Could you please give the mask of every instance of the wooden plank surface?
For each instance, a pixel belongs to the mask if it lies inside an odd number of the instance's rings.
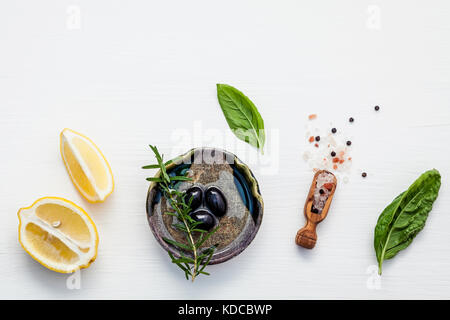
[[[450,157],[450,5],[448,1],[282,1],[133,1],[29,1],[19,0],[0,3],[0,146],[1,154],[0,177],[0,298],[83,299],[105,298],[186,299],[321,299],[355,299],[450,298]],[[145,200],[148,184],[140,167],[153,161],[148,143],[156,145],[169,156],[199,145],[224,147],[248,162],[259,180],[265,203],[263,224],[252,245],[239,256],[229,262],[208,268],[213,276],[199,279],[194,285],[186,281],[152,236],[145,217]],[[22,250],[17,240],[17,210],[48,194],[65,197],[79,203],[91,214],[100,231],[99,258],[90,268],[81,272],[81,290],[69,290],[65,284],[69,276],[52,273],[39,265]],[[318,228],[319,240],[315,249],[309,252],[294,245],[295,234],[304,223],[302,209],[313,174],[301,157],[307,146],[305,139],[308,114],[317,113],[324,128],[332,124],[353,140],[353,164],[347,185],[340,181],[327,219]],[[408,249],[386,263],[380,284],[374,274],[373,228],[382,209],[427,169],[439,168],[443,179],[441,192],[425,228]],[[116,178],[116,190],[105,204],[89,204],[81,198],[69,180],[59,154],[58,134],[66,126],[92,137],[108,158]],[[269,142],[265,157],[255,158],[256,151],[231,137],[216,98],[215,83],[228,83],[244,91],[257,105],[265,121]],[[379,114],[372,111],[375,104],[382,106]],[[351,127],[346,121],[351,115],[356,121]],[[368,173],[366,180],[360,177],[362,169]]]

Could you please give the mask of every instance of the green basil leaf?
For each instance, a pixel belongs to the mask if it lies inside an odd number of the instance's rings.
[[[392,203],[386,207],[379,217],[375,228],[374,243],[379,269],[379,274],[381,274],[383,261],[392,258],[399,252],[409,246],[415,237],[424,227],[429,213],[432,209],[432,206],[438,195],[441,184],[441,177],[439,171],[434,169],[428,171],[423,174],[404,192],[394,199]]]
[[[217,84],[217,90],[218,100],[229,127],[238,138],[261,150],[263,152],[265,141],[265,137],[264,122],[256,107],[250,99],[237,89],[231,86],[224,84]]]

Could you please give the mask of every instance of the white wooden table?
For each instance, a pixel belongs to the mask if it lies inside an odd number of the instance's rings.
[[[359,299],[450,298],[450,152],[450,5],[448,1],[276,1],[95,1],[30,1],[19,0],[0,3],[0,180],[0,298],[87,299],[111,298],[140,299],[289,299],[354,298]],[[249,163],[260,183],[265,205],[263,224],[253,243],[239,256],[224,264],[210,267],[211,277],[199,278],[194,284],[187,282],[155,240],[146,222],[145,201],[148,184],[141,166],[154,161],[147,144],[155,144],[169,156],[198,145],[225,147]],[[57,274],[40,266],[24,252],[17,241],[17,210],[48,194],[66,197],[83,206],[94,219],[101,234],[98,261],[80,274],[81,288],[69,290],[66,285],[68,275]],[[318,227],[319,239],[316,248],[309,252],[294,245],[295,232],[304,224],[302,209],[313,171],[302,160],[308,114],[317,113],[322,120],[346,131],[353,142],[353,165],[349,183],[340,183],[328,218]],[[441,192],[425,228],[409,248],[385,264],[381,283],[374,282],[373,228],[382,209],[423,172],[434,167],[440,170],[443,179]],[[70,181],[59,155],[58,133],[66,126],[92,137],[106,155],[115,173],[116,191],[104,204],[92,205],[83,200]],[[245,92],[258,107],[266,123],[269,143],[265,157],[251,160],[256,151],[235,139],[225,141],[229,131],[217,102],[215,83],[230,83]],[[350,115],[356,119],[352,127],[346,121]],[[382,106],[379,114],[372,111],[375,104]],[[360,178],[361,170],[368,171],[367,179]]]

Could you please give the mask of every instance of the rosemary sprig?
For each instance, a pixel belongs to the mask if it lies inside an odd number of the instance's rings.
[[[191,279],[193,283],[199,274],[208,275],[210,274],[204,271],[211,259],[218,245],[214,245],[205,249],[200,249],[203,244],[218,230],[219,226],[209,232],[197,227],[202,223],[190,217],[192,199],[186,199],[186,194],[177,190],[174,187],[174,183],[181,181],[190,181],[190,178],[183,176],[170,176],[167,172],[166,168],[172,161],[164,162],[163,157],[155,146],[149,145],[154,153],[158,164],[141,167],[144,169],[160,169],[160,177],[155,177],[147,178],[148,181],[157,182],[164,195],[174,212],[171,211],[163,213],[171,216],[176,217],[179,222],[173,225],[176,229],[185,234],[187,242],[186,244],[167,238],[163,238],[167,243],[178,248],[180,252],[180,257],[176,257],[169,251],[168,253],[173,263],[177,265],[185,274],[187,280]],[[183,251],[187,253],[183,255]]]

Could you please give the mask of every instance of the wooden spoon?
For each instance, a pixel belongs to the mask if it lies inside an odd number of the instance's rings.
[[[332,200],[334,195],[337,184],[337,179],[332,173],[325,170],[319,170],[315,175],[308,194],[305,205],[304,210],[304,214],[307,220],[305,226],[297,232],[296,239],[295,238],[296,244],[305,248],[310,249],[314,248],[317,240],[316,225],[326,218]],[[312,208],[314,196],[314,192],[317,186],[317,182],[318,176],[322,173],[327,173],[333,176],[333,186],[327,199],[323,209],[320,214],[311,212]]]

